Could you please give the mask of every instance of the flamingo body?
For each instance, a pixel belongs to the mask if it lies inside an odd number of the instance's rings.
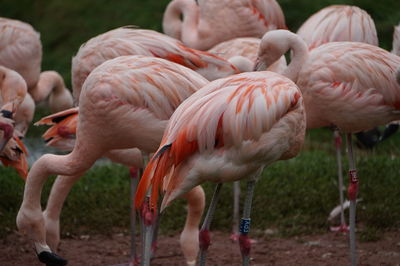
[[[297,32],[297,34],[301,36],[308,45],[309,49],[313,49],[325,43],[337,41],[347,41],[362,42],[377,46],[378,46],[378,40],[377,33],[374,22],[368,13],[356,6],[342,5],[334,5],[322,9],[313,15],[301,26]]]
[[[86,78],[93,69],[105,61],[119,56],[128,55],[141,55],[159,57],[185,66],[201,74],[210,80],[238,73],[238,69],[227,61],[219,57],[209,53],[188,48],[179,41],[168,36],[151,30],[142,30],[129,27],[122,27],[110,31],[93,38],[81,46],[78,52],[72,61],[72,75],[73,93],[76,101],[78,101],[82,85]]]
[[[135,200],[136,208],[140,206],[148,188],[152,186],[151,206],[156,209],[159,189],[165,192],[162,209],[177,197],[188,191],[193,187],[207,181],[218,182],[228,182],[247,178],[267,165],[277,160],[291,158],[297,154],[303,142],[305,127],[305,119],[301,95],[297,87],[294,83],[280,75],[270,72],[251,72],[237,75],[211,82],[181,104],[171,118],[166,130],[160,147],[147,167],[139,185]]]
[[[42,47],[40,39],[40,34],[34,30],[34,28],[30,25],[21,21],[5,18],[0,18],[0,32],[2,37],[0,41],[0,65],[7,67],[16,71],[23,77],[27,84],[28,88],[33,88],[38,81],[41,68],[42,52]]]
[[[308,59],[300,71],[297,83],[303,92],[307,115],[307,124],[309,128],[313,128],[334,125],[344,132],[353,133],[370,129],[376,126],[385,124],[400,118],[400,87],[396,80],[396,72],[400,64],[400,58],[378,47],[362,43],[351,43],[341,42],[339,43],[328,43],[317,48],[311,52]]]

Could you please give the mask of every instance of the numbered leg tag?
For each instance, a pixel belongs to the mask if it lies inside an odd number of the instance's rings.
[[[240,227],[239,229],[240,233],[244,234],[248,234],[250,230],[250,226],[251,220],[250,218],[242,218],[240,223]]]

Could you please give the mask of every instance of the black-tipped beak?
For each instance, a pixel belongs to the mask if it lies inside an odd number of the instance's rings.
[[[258,57],[255,63],[253,71],[264,71],[265,69],[265,64],[262,62],[261,61],[259,57]]]

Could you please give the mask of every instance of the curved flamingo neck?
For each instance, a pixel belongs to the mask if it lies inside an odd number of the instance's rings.
[[[287,67],[283,72],[282,74],[290,79],[295,82],[296,82],[298,78],[298,74],[305,61],[307,60],[309,52],[307,46],[303,40],[298,35],[291,33],[292,34],[288,34],[286,38],[287,44],[289,48],[288,50],[292,50],[291,61],[290,63]]]
[[[36,86],[32,91],[31,94],[35,101],[35,102],[39,102],[46,99],[51,93],[56,94],[54,95],[61,94],[64,90],[65,86],[64,82],[62,78],[57,72],[53,71],[45,71],[40,74],[40,76],[39,80]]]
[[[183,36],[183,31],[187,34],[188,30],[183,30],[183,28],[188,28],[192,31],[196,31],[197,26],[198,22],[198,7],[194,0],[174,0],[168,5],[164,14],[163,21],[163,31],[168,35],[178,39],[182,40]],[[183,21],[181,20],[181,16],[183,17]]]

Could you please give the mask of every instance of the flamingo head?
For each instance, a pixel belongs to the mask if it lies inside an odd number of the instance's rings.
[[[254,70],[257,71],[261,71],[265,70],[275,62],[291,48],[291,40],[295,34],[289,31],[285,30],[273,30],[265,33],[261,40],[255,67]]]

